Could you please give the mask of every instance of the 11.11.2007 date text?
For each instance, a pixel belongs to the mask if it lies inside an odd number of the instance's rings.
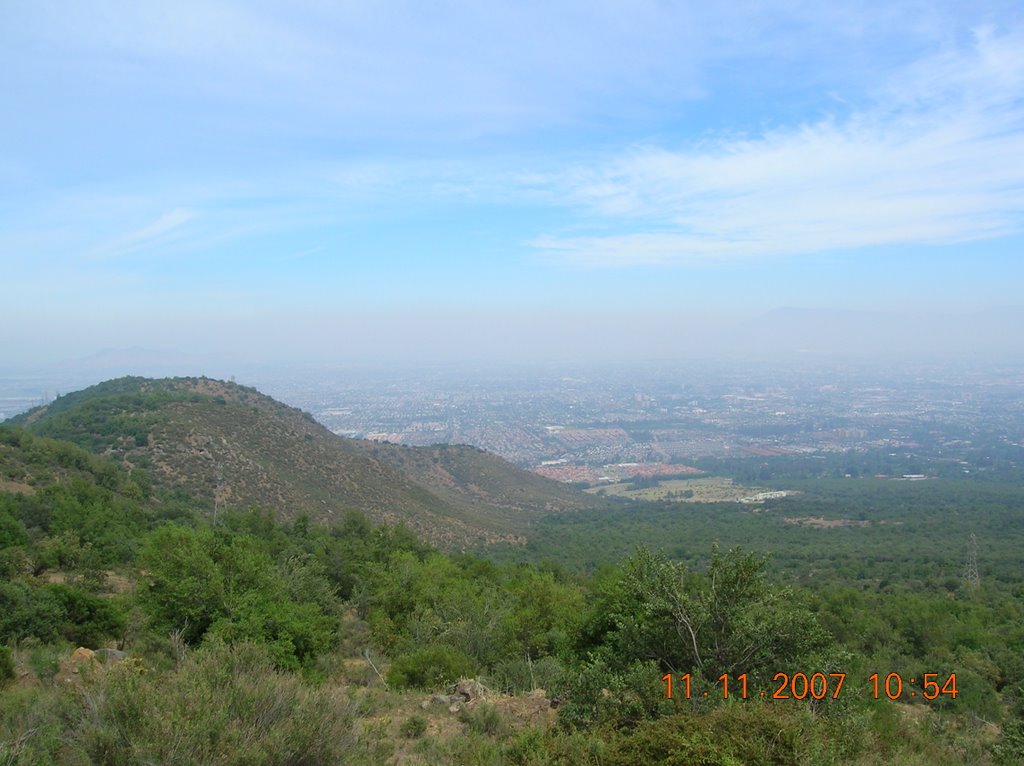
[[[744,673],[731,678],[727,673],[719,676],[716,681],[723,699],[737,698],[796,699],[838,699],[847,678],[847,673],[828,673],[816,672],[809,675],[801,672],[790,674],[780,672],[773,675],[774,688],[765,690],[751,690],[748,686],[748,676]],[[958,694],[956,673],[952,673],[942,679],[938,673],[924,673],[919,688],[917,678],[910,677],[907,684],[899,673],[890,673],[884,677],[875,672],[866,679],[871,685],[871,691],[875,699],[886,697],[893,700],[906,696],[934,700],[943,695],[955,700]],[[662,677],[668,699],[678,695],[685,699],[711,696],[710,690],[697,694],[693,692],[691,674],[676,676],[667,674]]]

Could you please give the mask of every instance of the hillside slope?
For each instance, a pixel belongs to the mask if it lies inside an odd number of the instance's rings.
[[[120,497],[139,501],[149,498],[149,485],[145,474],[137,472],[133,476],[114,461],[100,457],[65,441],[37,437],[27,431],[0,423],[0,493],[11,493],[24,496],[31,496],[54,485],[81,482],[103,488]]]
[[[450,548],[494,542],[522,542],[536,518],[547,512],[578,509],[594,502],[581,493],[518,468],[497,457],[471,447],[451,446],[416,448],[341,438],[321,426],[309,415],[244,386],[203,378],[146,379],[121,377],[62,397],[11,420],[42,436],[65,439],[90,450],[148,470],[158,485],[182,487],[206,503],[212,514],[225,507],[269,507],[288,518],[305,512],[315,519],[338,518],[351,508],[388,523],[404,522],[423,537]]]

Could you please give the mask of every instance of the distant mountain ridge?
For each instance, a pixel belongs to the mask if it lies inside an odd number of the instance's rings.
[[[592,506],[593,500],[582,493],[519,468],[494,455],[466,446],[409,447],[343,438],[330,432],[306,413],[283,404],[248,387],[207,378],[152,379],[129,377],[112,380],[66,395],[9,420],[40,435],[67,440],[98,454],[113,457],[125,466],[146,468],[158,486],[184,488],[208,505],[211,514],[222,508],[257,506],[273,509],[287,518],[307,512],[314,519],[336,519],[349,510],[358,510],[379,521],[405,524],[425,538],[450,549],[497,542],[524,542],[535,519],[543,514]]]

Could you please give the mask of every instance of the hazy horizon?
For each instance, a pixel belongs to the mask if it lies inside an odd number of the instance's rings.
[[[642,363],[777,361],[820,358],[869,363],[891,360],[948,362],[993,360],[1024,361],[1024,337],[1015,331],[1024,320],[1024,308],[1008,307],[967,314],[923,314],[814,310],[787,307],[746,318],[709,317],[661,312],[591,315],[550,312],[525,316],[490,312],[467,317],[454,313],[400,312],[328,317],[297,317],[291,326],[273,318],[246,318],[222,323],[213,335],[200,323],[182,322],[173,334],[141,323],[98,341],[69,332],[62,345],[35,344],[3,359],[0,371],[24,373],[123,371],[127,374],[214,374],[229,369],[368,366],[374,368],[416,368],[439,364],[447,366],[577,364],[607,366]]]

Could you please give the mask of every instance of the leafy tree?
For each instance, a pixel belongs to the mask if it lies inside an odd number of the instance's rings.
[[[18,546],[24,546],[28,541],[27,531],[21,521],[20,521],[11,514],[0,507],[0,549]]]
[[[140,587],[139,596],[141,604],[158,628],[164,631],[181,630],[185,639],[191,643],[198,641],[215,621],[225,614],[225,586],[223,573],[214,559],[215,537],[209,530],[197,530],[184,527],[167,526],[154,531],[146,540],[140,556],[140,564],[147,573]]]
[[[475,668],[471,659],[451,646],[435,645],[421,648],[396,658],[388,672],[388,682],[397,687],[414,687],[424,689],[438,688],[444,685],[474,674]]]
[[[64,638],[77,645],[89,647],[98,647],[105,638],[122,636],[126,625],[126,615],[110,598],[102,598],[65,585],[49,584],[44,589],[62,609],[63,617],[59,629]]]
[[[672,709],[672,703],[665,698],[658,667],[653,661],[632,661],[627,664],[612,662],[599,654],[590,657],[574,670],[565,674],[556,685],[556,692],[567,698],[559,710],[559,725],[568,730],[609,723],[617,725],[633,726],[639,721],[657,717]]]
[[[811,612],[788,589],[771,587],[764,578],[765,560],[736,548],[723,555],[715,545],[707,571],[702,576],[690,573],[685,566],[642,548],[626,563],[611,599],[597,608],[608,609],[608,630],[603,642],[621,661],[655,659],[663,668],[675,672],[699,672],[708,679],[723,674],[774,672],[829,645],[828,637]]]
[[[339,609],[330,585],[314,560],[289,559],[279,568],[265,548],[277,535],[271,528],[261,539],[247,534],[234,535],[224,530],[196,529],[169,526],[152,533],[145,544],[140,561],[148,573],[139,598],[154,624],[162,631],[181,630],[186,641],[196,644],[209,633],[230,643],[255,642],[267,645],[280,667],[296,667],[330,648],[336,637]]]
[[[528,656],[534,658],[557,653],[567,645],[569,635],[576,631],[576,622],[584,606],[583,595],[577,586],[558,582],[552,572],[540,572],[532,568],[518,567],[510,581],[503,584],[503,588],[512,599],[505,617],[504,631],[506,635],[505,654],[512,656]]]
[[[335,640],[337,621],[319,611],[315,604],[271,599],[256,591],[249,591],[235,600],[229,614],[213,624],[209,632],[211,636],[218,637],[230,644],[249,642],[266,646],[278,667],[295,669],[318,654],[328,651]]]
[[[16,641],[29,637],[34,637],[44,642],[56,641],[60,633],[60,627],[65,616],[62,608],[52,594],[44,590],[33,589],[24,584],[15,582],[0,582],[0,642]]]

